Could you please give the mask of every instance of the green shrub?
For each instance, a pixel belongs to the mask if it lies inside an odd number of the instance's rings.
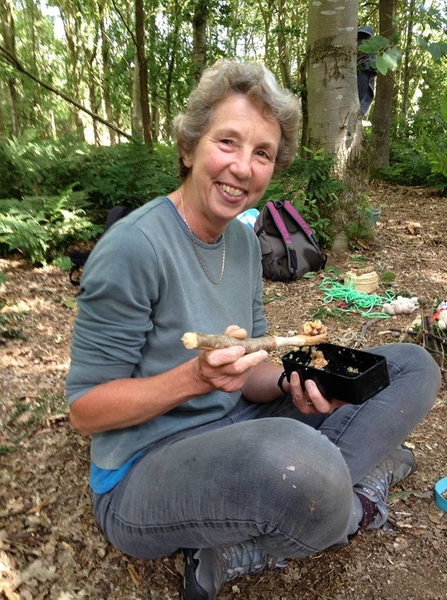
[[[291,202],[313,230],[316,236],[322,244],[329,244],[331,240],[330,221],[330,213],[338,199],[338,195],[344,188],[343,184],[332,176],[331,172],[334,161],[333,157],[325,155],[322,149],[314,152],[306,148],[308,156],[305,160],[297,155],[291,166],[285,171],[274,177],[262,200],[257,206],[259,210],[270,200],[279,199],[287,200]]]
[[[434,188],[443,193],[447,192],[447,123],[442,124],[442,131],[440,136],[436,139],[434,139],[428,135],[426,131],[423,131],[421,137],[421,143],[425,151],[427,159],[430,165],[431,171],[428,181]]]
[[[390,154],[390,166],[380,170],[384,180],[398,185],[423,186],[428,184],[431,171],[430,164],[426,155],[417,145],[413,138],[395,140],[391,143]]]
[[[447,189],[447,131],[446,123],[438,115],[420,116],[396,130],[399,134],[391,140],[390,157],[390,166],[381,170],[384,179],[398,185],[423,186],[432,186],[442,191]]]
[[[14,155],[11,146],[6,142],[0,140],[0,198],[21,198],[24,192],[19,168],[14,159]]]
[[[0,198],[22,198],[28,195],[53,195],[70,186],[74,187],[82,179],[86,158],[91,150],[90,146],[69,136],[57,141],[34,141],[32,132],[26,132],[23,136],[0,142],[0,159],[2,166],[0,178]]]
[[[30,195],[47,196],[58,194],[63,190],[70,187],[76,190],[85,190],[88,197],[98,209],[108,209],[121,203],[132,195],[139,199],[134,202],[140,204],[158,195],[168,193],[178,186],[177,152],[173,146],[157,145],[152,152],[143,144],[134,142],[96,148],[69,136],[57,141],[34,141],[32,132],[28,132],[22,136],[0,142],[0,198],[23,198]]]
[[[86,169],[83,181],[85,193],[95,207],[99,209],[108,210],[114,206],[125,203],[137,206],[160,195],[169,193],[178,187],[177,153],[173,147],[164,145],[157,145],[151,153],[144,144],[134,143],[126,143],[111,147],[101,147],[91,153],[85,165]]]
[[[33,207],[30,202],[23,206],[19,203],[12,207],[10,202],[9,207],[5,212],[0,213],[0,247],[4,255],[8,253],[19,252],[33,265],[42,265],[53,261],[65,252],[67,248],[79,241],[86,242],[96,237],[102,232],[103,226],[94,224],[87,216],[84,209],[74,206],[70,199],[71,191],[69,190],[59,197],[42,198]]]

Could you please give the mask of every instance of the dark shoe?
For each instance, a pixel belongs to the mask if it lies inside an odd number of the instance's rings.
[[[185,562],[185,568],[181,593],[181,600],[209,600],[209,595],[197,582],[195,573],[198,565],[198,560],[194,558],[194,556],[198,550],[192,549],[184,549],[183,551]]]
[[[264,552],[253,539],[248,541],[228,548],[194,549],[184,549],[185,563],[185,571],[181,599],[186,600],[214,600],[221,587],[227,582],[244,575],[260,573],[265,570],[287,566],[287,561],[271,556]]]
[[[355,492],[363,495],[376,504],[377,511],[373,520],[369,527],[372,528],[379,528],[385,525],[388,519],[388,511],[387,500],[389,489],[416,471],[417,465],[412,453],[410,449],[401,445],[358,483],[354,487]]]

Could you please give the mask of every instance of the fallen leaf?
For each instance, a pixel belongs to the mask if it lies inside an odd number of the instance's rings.
[[[134,584],[137,588],[139,587],[141,579],[141,577],[137,572],[133,564],[128,562],[127,567],[131,577]]]
[[[429,514],[428,517],[430,521],[438,525],[441,525],[441,518],[434,514]]]
[[[77,301],[75,297],[69,296],[64,299],[63,304],[68,308],[73,309],[77,307]]]
[[[403,491],[390,493],[388,500],[388,504],[392,504],[398,501],[398,500],[402,500],[406,501],[412,496],[419,498],[423,498],[428,499],[432,497],[432,494],[427,492],[422,492],[415,490],[404,490]]]
[[[401,536],[397,536],[393,542],[393,546],[395,550],[402,551],[408,548],[409,544],[406,538],[405,538]]]

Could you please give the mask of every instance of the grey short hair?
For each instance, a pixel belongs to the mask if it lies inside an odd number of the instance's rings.
[[[185,112],[179,114],[174,121],[174,133],[177,143],[180,165],[180,178],[185,180],[189,170],[183,163],[182,156],[193,151],[199,140],[210,124],[215,106],[232,94],[246,95],[253,103],[278,122],[281,130],[281,138],[275,164],[275,171],[280,171],[286,168],[292,163],[298,147],[299,103],[293,93],[279,86],[272,72],[260,63],[241,62],[225,60],[220,60],[211,67],[205,70],[197,86],[190,95]]]

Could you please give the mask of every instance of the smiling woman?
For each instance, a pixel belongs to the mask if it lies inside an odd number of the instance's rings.
[[[197,236],[206,241],[215,242],[231,220],[241,213],[255,206],[263,196],[273,173],[281,136],[281,131],[278,122],[266,116],[245,96],[232,94],[222,101],[216,106],[209,126],[201,137],[193,150],[183,155],[183,163],[188,170],[182,189],[182,195],[187,212],[182,214]],[[174,203],[178,207],[177,193],[170,196]]]
[[[160,196],[118,221],[103,235],[90,256],[80,282],[79,309],[74,327],[70,370],[67,385],[71,422],[82,434],[91,436],[91,486],[96,517],[108,540],[125,553],[143,559],[156,559],[183,549],[186,560],[182,600],[213,600],[226,580],[286,564],[280,557],[302,557],[348,541],[361,525],[385,523],[387,487],[411,473],[416,468],[410,452],[397,447],[431,407],[439,385],[439,370],[426,351],[415,345],[382,348],[392,364],[390,387],[370,400],[364,411],[339,399],[328,401],[310,379],[303,389],[297,371],[285,381],[281,365],[269,361],[265,348],[248,352],[242,340],[265,336],[268,324],[264,315],[261,252],[255,232],[235,218],[260,201],[274,171],[290,165],[297,147],[298,105],[292,94],[280,88],[272,75],[263,65],[225,61],[205,72],[184,113],[175,120],[182,185],[166,196]],[[241,342],[217,348],[186,349],[181,338],[187,332],[222,333]]]

